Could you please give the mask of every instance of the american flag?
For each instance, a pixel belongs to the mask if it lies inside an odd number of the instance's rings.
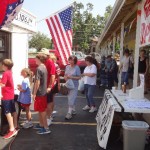
[[[72,20],[73,10],[73,6],[70,6],[64,10],[60,12],[55,14],[47,19],[46,20],[48,26],[54,43],[55,49],[57,49],[60,54],[60,55],[62,59],[62,63],[65,65],[66,65],[68,61],[68,57],[71,55],[72,47]]]
[[[0,28],[4,27],[2,26],[7,26],[11,24],[11,23],[14,19],[20,10],[22,6],[24,0],[1,0],[0,5],[0,15],[1,13],[0,18]]]

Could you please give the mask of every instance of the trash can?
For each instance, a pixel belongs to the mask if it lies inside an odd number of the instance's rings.
[[[149,127],[149,126],[146,122],[142,121],[138,121],[124,120],[123,122],[122,120],[123,132],[123,150],[144,150],[145,146],[146,134],[146,132]]]

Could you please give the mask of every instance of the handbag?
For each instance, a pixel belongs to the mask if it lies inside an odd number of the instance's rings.
[[[70,90],[74,89],[75,87],[73,82],[72,79],[68,79],[65,84],[66,87]]]
[[[60,89],[59,88],[58,82],[57,81],[54,85],[54,86],[51,91],[51,92],[56,93],[58,93]]]
[[[79,80],[79,84],[78,89],[80,91],[84,91],[84,78],[82,78]]]
[[[68,95],[68,88],[64,85],[66,84],[61,84],[59,93],[63,95]]]

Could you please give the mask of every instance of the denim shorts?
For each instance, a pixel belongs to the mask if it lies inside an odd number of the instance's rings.
[[[15,104],[14,100],[2,100],[2,106],[4,110],[4,112],[5,114],[12,113],[16,112]]]
[[[121,79],[121,83],[124,84],[124,83],[128,84],[129,73],[127,72],[122,72]]]

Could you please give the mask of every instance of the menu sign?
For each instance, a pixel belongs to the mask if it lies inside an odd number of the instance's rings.
[[[150,0],[144,0],[142,1],[141,16],[141,26],[140,41],[140,46],[145,46],[150,44]]]
[[[106,90],[104,95],[103,100],[99,108],[99,110],[97,114],[96,121],[97,119],[97,134],[98,142],[100,146],[101,147],[105,149],[106,149],[109,136],[112,124],[114,113],[114,109],[110,101],[111,101],[112,97],[110,94],[110,92]]]

